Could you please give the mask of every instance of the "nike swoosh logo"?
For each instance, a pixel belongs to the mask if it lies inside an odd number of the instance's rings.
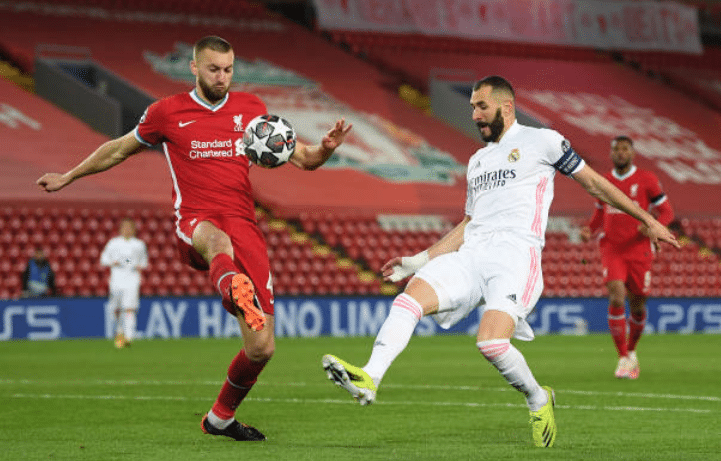
[[[181,128],[186,126],[195,122],[195,120],[191,120],[193,121],[184,122],[180,122],[179,121],[178,126],[181,127]]]

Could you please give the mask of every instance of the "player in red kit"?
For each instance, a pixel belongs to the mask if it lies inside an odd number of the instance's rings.
[[[161,144],[171,172],[179,251],[184,262],[199,270],[209,270],[210,279],[222,297],[224,308],[238,318],[243,337],[243,347],[229,365],[227,377],[213,406],[201,422],[201,429],[207,434],[228,436],[236,440],[260,441],[266,438],[259,430],[235,420],[235,412],[274,353],[274,329],[272,279],[265,240],[256,222],[249,174],[250,162],[245,155],[242,138],[245,124],[255,117],[267,113],[264,103],[252,94],[229,91],[234,69],[234,53],[231,45],[220,37],[208,36],[195,43],[190,67],[197,80],[193,91],[164,98],[150,105],[134,130],[102,145],[79,164],[65,174],[49,173],[38,179],[37,184],[48,192],[57,191],[81,177],[107,170],[148,146]],[[339,119],[318,145],[310,146],[298,142],[289,162],[302,170],[313,170],[324,164],[345,138],[352,126]]]
[[[605,281],[609,296],[608,319],[609,328],[619,355],[619,360],[615,373],[616,378],[637,379],[640,369],[636,347],[644,329],[647,315],[645,304],[651,285],[651,268],[656,249],[646,235],[646,229],[630,216],[608,205],[599,202],[595,212],[588,225],[582,229],[581,238],[587,240],[600,229],[600,249]],[[605,177],[642,208],[654,212],[658,221],[667,227],[674,218],[672,207],[657,178],[652,172],[639,169],[633,163],[635,152],[632,140],[626,136],[618,136],[611,142],[611,158],[615,168]],[[627,325],[625,314],[626,296],[629,302],[630,318]]]

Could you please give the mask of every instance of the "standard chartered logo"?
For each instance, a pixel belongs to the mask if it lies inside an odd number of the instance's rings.
[[[231,139],[223,140],[216,140],[210,141],[201,141],[195,140],[191,141],[191,149],[189,152],[189,159],[199,159],[216,158],[231,157],[235,156],[233,142]],[[235,147],[237,151],[237,142],[242,140],[238,139]]]

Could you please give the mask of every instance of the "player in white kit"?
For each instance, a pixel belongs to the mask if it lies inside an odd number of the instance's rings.
[[[110,267],[109,294],[108,304],[115,316],[116,333],[115,340],[116,348],[129,347],[135,336],[137,311],[139,306],[139,302],[141,278],[141,270],[147,268],[148,260],[146,245],[143,241],[135,237],[135,223],[131,218],[126,218],[121,221],[119,228],[119,235],[108,241],[101,255],[100,261],[102,266]]]
[[[414,256],[393,258],[381,268],[387,280],[398,281],[415,273],[403,292],[394,300],[387,318],[378,334],[368,363],[362,368],[354,366],[332,355],[325,355],[322,362],[329,379],[345,389],[363,405],[372,403],[381,380],[393,361],[406,346],[417,324],[424,315],[432,315],[441,327],[450,328],[476,308],[483,308],[477,336],[477,346],[483,356],[496,367],[509,384],[524,394],[529,408],[533,440],[536,446],[549,447],[554,444],[557,431],[554,413],[555,397],[552,388],[538,384],[520,351],[510,343],[510,339],[533,340],[534,334],[526,320],[542,292],[541,255],[549,210],[553,196],[553,181],[556,170],[575,179],[592,195],[628,213],[648,226],[652,241],[660,240],[679,246],[674,237],[667,229],[591,168],[575,153],[568,141],[555,131],[519,125],[515,118],[515,95],[511,86],[503,77],[492,76],[475,83],[470,102],[474,119],[486,145],[470,158],[467,173],[468,186],[464,220],[445,236],[425,251]]]

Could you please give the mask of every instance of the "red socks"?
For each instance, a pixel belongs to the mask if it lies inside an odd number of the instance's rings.
[[[626,356],[629,351],[634,351],[645,327],[647,313],[645,309],[640,315],[632,312],[628,324],[628,333],[625,315],[625,306],[608,305],[608,323],[611,334],[620,358]]]
[[[221,295],[224,301],[232,302],[230,299],[230,292],[229,290],[233,275],[239,272],[238,271],[231,257],[227,254],[221,253],[214,257],[210,264],[209,274],[212,282],[215,288]]]
[[[226,420],[233,418],[236,410],[256,382],[258,376],[268,361],[256,362],[249,360],[243,348],[233,360],[228,369],[227,377],[211,410],[218,418]],[[235,309],[234,304],[230,298],[230,287],[233,276],[239,272],[231,257],[226,254],[220,254],[211,260],[209,274],[213,284],[222,297],[224,306],[229,303]]]
[[[623,357],[627,355],[628,351],[627,342],[627,331],[625,313],[625,306],[609,305],[608,310],[608,321],[609,329],[619,355],[619,357]]]
[[[645,327],[647,315],[646,309],[639,315],[633,312],[631,313],[631,317],[629,323],[629,331],[628,346],[627,344],[628,351],[634,351],[639,340],[642,334]]]
[[[213,413],[220,418],[225,420],[233,418],[237,408],[246,396],[256,382],[258,376],[263,369],[267,362],[254,362],[248,359],[243,348],[232,361],[228,370],[228,375],[212,408]]]
[[[256,362],[249,360],[243,348],[233,360],[228,369],[227,377],[211,410],[218,418],[226,420],[233,418],[238,407],[256,382],[258,377],[268,361]],[[222,297],[224,306],[229,303],[235,308],[230,298],[230,287],[233,276],[239,272],[231,257],[226,254],[220,254],[211,260],[209,274],[213,284]]]

